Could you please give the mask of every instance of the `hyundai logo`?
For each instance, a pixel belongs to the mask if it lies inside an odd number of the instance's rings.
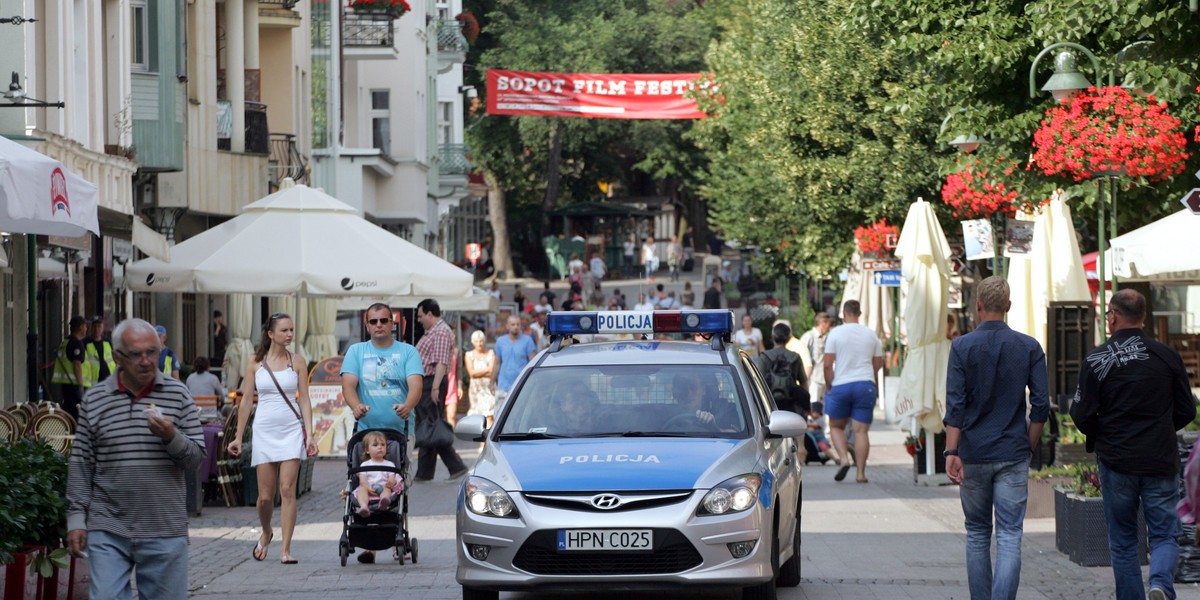
[[[590,503],[596,508],[603,510],[610,510],[620,507],[623,501],[619,496],[609,493],[604,493],[602,494],[597,494],[591,498]]]

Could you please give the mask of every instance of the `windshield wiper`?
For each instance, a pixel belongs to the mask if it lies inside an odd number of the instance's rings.
[[[618,435],[621,437],[705,437],[693,433],[660,431],[627,431],[622,433],[612,435]]]
[[[552,439],[561,439],[569,436],[539,432],[529,432],[525,433],[502,433],[497,436],[497,441],[514,441],[529,440]]]

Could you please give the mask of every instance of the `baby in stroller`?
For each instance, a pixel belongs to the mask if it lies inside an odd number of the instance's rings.
[[[358,514],[365,518],[371,513],[369,500],[377,500],[378,511],[386,511],[391,504],[392,495],[400,493],[404,485],[403,480],[393,471],[381,469],[376,471],[363,471],[359,473],[359,485],[355,493],[359,505]],[[375,466],[395,469],[396,465],[385,458],[388,452],[388,440],[380,431],[366,432],[362,442],[364,449],[359,467],[364,469]]]

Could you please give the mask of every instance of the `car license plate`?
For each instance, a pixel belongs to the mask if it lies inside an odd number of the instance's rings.
[[[649,551],[653,549],[653,535],[652,530],[615,530],[593,529],[558,530],[558,550],[563,551],[581,550],[594,551],[621,550],[636,550]]]

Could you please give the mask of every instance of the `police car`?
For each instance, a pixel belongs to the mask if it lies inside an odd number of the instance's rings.
[[[800,520],[804,417],[777,409],[752,359],[727,342],[734,323],[730,311],[687,310],[647,312],[553,312],[546,319],[552,346],[534,357],[518,378],[489,431],[478,414],[460,419],[455,431],[458,438],[486,442],[480,458],[464,482],[457,500],[457,577],[465,599],[496,599],[500,590],[572,591],[655,589],[688,586],[742,588],[744,598],[775,598],[776,586],[796,586],[800,579]],[[607,340],[564,344],[566,338]]]

